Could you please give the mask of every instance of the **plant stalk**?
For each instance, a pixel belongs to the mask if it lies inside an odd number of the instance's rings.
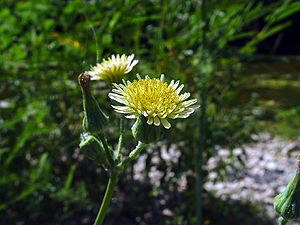
[[[131,152],[130,153],[129,155],[125,160],[118,164],[116,166],[117,171],[122,171],[125,165],[126,165],[135,158],[138,154],[144,147],[147,144],[141,143],[143,142],[138,142],[138,144],[135,149]]]
[[[201,225],[202,223],[203,217],[202,213],[203,205],[202,199],[203,189],[203,176],[202,172],[203,160],[203,152],[205,151],[206,145],[206,130],[205,126],[206,120],[206,88],[205,83],[203,83],[201,92],[200,97],[201,105],[201,109],[198,127],[199,125],[200,136],[198,139],[198,146],[196,158],[196,181],[195,188],[196,208],[195,212],[196,216],[196,225]],[[202,15],[202,21],[206,23],[202,31],[202,44],[204,48],[207,48],[207,38],[208,24],[206,12],[206,0],[203,0],[202,3],[201,7]],[[208,74],[206,74],[206,77],[208,77]]]
[[[288,222],[288,220],[283,219],[285,218],[280,217],[279,220],[279,225],[286,225]]]
[[[121,151],[123,144],[124,128],[124,114],[121,114],[120,121],[120,132],[118,146],[116,158],[115,160],[117,164],[118,162],[119,164],[121,155]]]
[[[107,210],[109,206],[110,201],[111,201],[115,185],[117,181],[118,172],[113,169],[113,171],[109,180],[105,194],[99,211],[96,219],[94,225],[100,225],[102,224],[106,214]]]
[[[100,133],[102,134],[99,134],[99,137],[104,147],[107,158],[111,167],[114,167],[115,166],[115,162],[111,154],[110,153],[110,147],[109,147],[106,139],[104,135],[105,134]]]

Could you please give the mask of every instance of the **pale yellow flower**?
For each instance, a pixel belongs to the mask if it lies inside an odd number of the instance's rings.
[[[126,106],[111,106],[119,113],[128,114],[126,118],[138,118],[139,116],[143,116],[147,118],[147,122],[149,125],[153,124],[157,126],[161,124],[168,130],[172,125],[167,121],[167,117],[172,119],[189,117],[199,105],[193,105],[198,101],[195,99],[185,100],[190,97],[190,93],[179,94],[184,86],[183,84],[179,86],[179,81],[172,80],[169,85],[164,80],[164,75],[161,75],[160,79],[150,79],[148,75],[142,80],[138,74],[138,79],[132,82],[123,80],[123,84],[113,84],[115,88],[111,91],[115,93],[109,93],[110,98]]]
[[[106,60],[104,58],[102,63],[98,63],[94,66],[91,67],[91,71],[87,71],[87,73],[91,76],[91,80],[104,80],[110,83],[118,83],[122,81],[123,75],[131,71],[134,66],[138,63],[138,60],[133,60],[134,56],[134,54],[127,56],[126,57],[124,53],[121,57],[118,53],[116,57],[114,54],[111,57]]]

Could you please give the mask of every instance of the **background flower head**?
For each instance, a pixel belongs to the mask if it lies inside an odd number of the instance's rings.
[[[169,85],[164,80],[164,75],[161,75],[160,79],[150,79],[148,75],[142,80],[138,74],[138,79],[132,82],[123,80],[123,84],[114,84],[115,89],[111,91],[115,93],[109,93],[110,98],[126,106],[112,106],[116,112],[127,114],[126,118],[138,118],[139,116],[143,116],[147,118],[147,122],[149,125],[153,124],[157,126],[161,124],[168,130],[172,125],[167,121],[167,117],[174,119],[179,118],[186,118],[197,109],[200,105],[193,105],[198,101],[195,99],[185,100],[190,97],[190,93],[179,94],[184,86],[183,84],[179,86],[179,81],[172,80]]]
[[[104,58],[102,63],[97,63],[96,66],[92,66],[90,71],[86,72],[91,76],[91,80],[104,80],[109,83],[120,83],[123,77],[123,75],[131,71],[134,66],[138,63],[138,60],[133,60],[134,56],[134,54],[127,56],[124,53],[121,57],[118,53],[116,57],[114,54],[111,57],[106,60]]]

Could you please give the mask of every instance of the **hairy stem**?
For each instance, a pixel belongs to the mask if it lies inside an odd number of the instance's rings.
[[[118,163],[120,162],[121,152],[122,147],[123,143],[124,126],[124,114],[121,114],[120,121],[120,133],[117,152],[116,158],[116,162]]]
[[[279,225],[286,225],[288,222],[288,220],[286,220],[282,217],[281,217],[277,220],[279,220]]]
[[[139,152],[143,149],[146,144],[142,143],[143,142],[138,142],[138,144],[135,149],[131,152],[130,153],[128,157],[123,161],[117,165],[116,166],[117,171],[122,171],[125,165],[126,165],[137,156]]]
[[[115,164],[115,162],[111,153],[110,152],[111,149],[110,148],[108,145],[107,141],[104,135],[105,134],[100,133],[102,134],[99,134],[99,137],[104,147],[106,155],[110,165],[111,165],[112,168]]]
[[[110,202],[112,198],[112,196],[114,189],[115,185],[117,181],[118,172],[114,170],[113,171],[110,178],[109,179],[108,185],[106,190],[105,195],[103,200],[99,211],[96,219],[94,225],[100,225],[102,224],[104,219]]]

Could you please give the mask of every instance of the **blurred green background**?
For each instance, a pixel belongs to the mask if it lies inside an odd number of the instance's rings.
[[[180,157],[178,162],[167,162],[159,153],[159,171],[163,174],[159,187],[134,179],[133,166],[129,166],[121,177],[104,224],[196,224],[197,192],[195,178],[200,162],[194,159],[199,159],[205,163],[211,155],[210,148],[217,144],[231,149],[251,140],[250,135],[256,132],[273,132],[287,138],[297,138],[299,134],[300,109],[299,104],[299,58],[300,46],[290,38],[299,39],[299,31],[295,24],[299,23],[300,2],[287,0],[267,1],[235,0],[171,1],[103,0],[69,1],[49,0],[15,1],[1,1],[0,14],[0,132],[0,224],[15,224],[19,225],[36,224],[92,224],[102,199],[109,175],[94,162],[84,157],[78,148],[82,116],[82,99],[77,77],[97,62],[114,54],[134,54],[139,63],[126,78],[133,80],[136,73],[158,78],[163,72],[167,80],[176,79],[185,84],[184,91],[190,92],[203,106],[188,119],[172,121],[172,128],[163,134],[163,143],[169,147],[174,143],[179,143]],[[203,220],[207,224],[258,224],[269,224],[269,220],[259,207],[253,207],[246,203],[233,204],[216,199],[204,190],[203,195]],[[93,92],[105,113],[111,117],[111,126],[107,135],[111,146],[115,146],[118,139],[118,118],[111,108],[107,95],[109,88],[103,82],[93,82]],[[132,139],[130,129],[131,121],[126,121],[125,153],[132,149],[135,143]],[[188,177],[185,191],[179,191],[177,180],[188,171]],[[150,172],[152,154],[145,151],[141,154],[146,157],[146,173]],[[169,216],[161,212],[170,207],[176,215]],[[155,151],[161,153],[162,149],[160,144],[151,146]],[[160,203],[166,196],[168,200],[165,205]],[[208,172],[203,171],[203,181]],[[175,176],[167,176],[171,171]]]

